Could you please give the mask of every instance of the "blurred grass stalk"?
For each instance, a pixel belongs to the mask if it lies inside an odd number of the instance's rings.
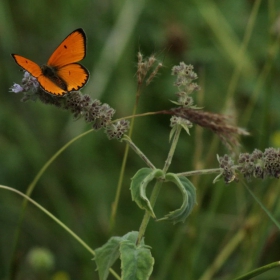
[[[236,112],[232,112],[234,103],[232,99],[234,95],[237,85],[239,79],[242,73],[246,77],[250,76],[250,78],[255,77],[255,66],[248,55],[247,50],[248,44],[250,40],[257,16],[261,2],[261,0],[255,1],[248,21],[242,42],[240,42],[230,25],[219,9],[213,1],[194,1],[196,4],[205,21],[208,23],[227,55],[229,55],[229,59],[235,68],[227,91],[224,108],[222,111],[226,112],[230,111],[234,116]],[[216,152],[218,144],[218,139],[215,137],[212,141],[206,157],[206,163],[208,163]]]
[[[257,81],[255,92],[252,96],[251,101],[247,108],[246,114],[244,114],[243,123],[248,121],[251,115],[256,102],[257,97],[271,67],[272,61],[278,51],[276,49],[279,44],[278,39],[268,52],[270,55],[259,78],[256,78],[256,67],[247,53],[248,44],[251,38],[261,3],[261,0],[258,0],[254,2],[242,42],[239,41],[234,31],[216,4],[212,1],[194,1],[203,18],[207,22],[221,45],[229,60],[234,65],[234,70],[228,88],[225,101],[224,111],[228,111],[232,107],[234,94],[241,76],[256,79]],[[212,278],[226,262],[226,261],[245,237],[245,229],[241,228],[238,232],[232,234],[233,235],[224,248],[218,255],[213,262],[200,278],[202,280],[212,279]],[[194,254],[194,259],[193,264],[198,263],[198,259],[203,249],[202,245],[207,238],[208,230],[203,230],[199,238],[198,245]],[[214,219],[215,211],[222,196],[218,195],[212,202],[210,205],[211,209],[204,228],[209,228],[212,219]],[[203,162],[207,164],[216,152],[218,144],[218,139],[214,138],[208,151],[207,160]],[[197,162],[194,162],[194,166],[196,166]],[[221,195],[221,190],[217,192]],[[246,223],[244,220],[244,227]],[[200,158],[197,159],[199,162]]]
[[[111,75],[116,66],[124,52],[129,40],[133,34],[133,32],[145,5],[145,0],[140,0],[136,1],[130,0],[126,0],[119,15],[113,28],[107,39],[96,64],[92,72],[91,78],[88,83],[86,90],[86,93],[94,92],[95,98],[100,99],[106,87],[110,80]]]

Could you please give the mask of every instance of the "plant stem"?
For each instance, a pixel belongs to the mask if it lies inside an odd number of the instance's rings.
[[[242,228],[235,235],[221,251],[214,260],[212,264],[203,274],[199,279],[200,280],[204,280],[213,279],[213,277],[219,270],[226,261],[233,253],[237,248],[239,244],[243,241],[246,235],[246,229]]]
[[[178,125],[173,137],[172,143],[170,148],[168,156],[165,162],[165,164],[163,170],[164,174],[166,173],[172,161],[173,156],[179,139],[180,134],[182,127]]]
[[[43,212],[52,219],[63,228],[71,235],[85,248],[94,256],[95,254],[93,250],[79,237],[72,231],[63,223],[58,219],[51,213],[46,209],[43,207],[38,203],[26,195],[15,189],[6,186],[0,185],[1,190],[2,189],[5,189],[16,193],[21,196],[25,198],[24,199],[29,201]]]
[[[48,160],[37,174],[31,183],[28,187],[26,194],[29,198],[30,197],[38,181],[44,173],[46,170],[57,157],[72,144],[79,139],[83,137],[93,131],[93,129],[91,129],[77,136],[71,140],[67,143],[60,149]],[[25,206],[27,202],[27,200],[24,200],[24,202],[23,206]]]
[[[38,208],[53,220],[64,229],[79,243],[90,253],[94,256],[95,256],[95,252],[77,235],[69,228],[46,209],[39,204],[35,201],[26,195],[15,189],[6,186],[0,185],[0,189],[4,189],[10,191],[11,191],[23,197],[34,205]],[[117,279],[121,279],[116,273],[114,270],[110,269],[110,271],[116,278]]]
[[[121,120],[128,119],[132,119],[138,117],[150,116],[155,115],[161,114],[166,115],[173,115],[174,113],[172,111],[168,110],[160,110],[162,111],[150,112],[142,113],[128,116],[113,120],[112,123],[115,123]],[[130,134],[129,136],[131,136]]]
[[[71,140],[67,143],[52,156],[44,165],[37,174],[26,190],[25,197],[30,197],[37,183],[46,170],[57,157],[67,148],[77,140],[88,134],[94,130],[92,128],[84,133],[81,134]],[[14,273],[13,265],[15,261],[15,253],[20,234],[22,224],[24,216],[28,201],[28,199],[24,199],[22,204],[21,211],[14,237],[14,240],[11,251],[10,270],[10,275],[13,275]],[[13,279],[13,277],[9,277],[9,279]]]
[[[249,187],[244,181],[243,179],[242,182],[242,183],[246,188],[251,195],[253,197],[263,210],[268,216],[278,229],[280,230],[280,225],[279,221],[275,218],[274,217],[270,212],[263,204],[257,196],[253,193]]]
[[[124,135],[123,139],[122,140],[127,142],[129,144],[130,148],[132,148],[135,152],[146,164],[148,166],[152,169],[156,169],[156,168],[150,161],[146,156],[133,142],[127,135]]]
[[[120,195],[123,181],[125,169],[126,166],[129,149],[129,145],[126,145],[124,154],[121,167],[117,188],[114,201],[113,200],[112,206],[110,218],[110,231],[111,233],[113,229],[115,224],[115,218],[117,211]]]
[[[120,174],[118,182],[117,187],[115,198],[112,204],[112,208],[110,218],[110,232],[112,232],[114,227],[117,210],[119,202],[120,195],[125,171],[127,160],[129,150],[129,146],[130,145],[126,144],[123,158],[122,163]],[[136,99],[133,110],[129,133],[129,139],[132,135],[133,129],[134,128],[135,116],[137,111],[137,107],[138,99],[140,95],[139,88],[136,94]]]
[[[185,172],[180,173],[176,173],[177,176],[183,176],[185,177],[197,175],[203,175],[210,174],[219,173],[223,170],[220,168],[214,168],[212,169],[207,169],[197,170]]]
[[[144,235],[151,216],[150,215],[146,210],[142,222],[140,226],[139,232],[136,243],[136,246],[138,246]],[[162,182],[158,180],[155,184],[155,185],[152,192],[150,199],[150,203],[153,208],[154,206],[156,201],[162,185]]]
[[[172,161],[173,156],[178,142],[181,130],[181,126],[178,126],[173,137],[171,146],[163,169],[164,174],[166,173]],[[150,219],[150,214],[146,211],[141,224],[140,227],[138,236],[136,244],[138,246],[145,233],[148,224]],[[154,207],[156,201],[162,185],[162,181],[158,180],[157,181],[153,189],[150,199],[151,206]]]
[[[247,280],[251,279],[255,276],[262,274],[267,271],[269,270],[280,266],[280,261],[277,261],[269,264],[256,269],[244,275],[234,279],[235,280]]]

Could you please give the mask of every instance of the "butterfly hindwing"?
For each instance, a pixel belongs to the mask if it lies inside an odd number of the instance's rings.
[[[66,83],[67,87],[67,91],[71,91],[75,90],[76,91],[78,90],[85,85],[89,77],[89,73],[87,69],[81,65],[77,63],[71,63],[73,64],[69,64],[62,67],[57,70],[57,75]]]
[[[81,60],[85,57],[86,53],[86,37],[85,33],[83,29],[79,28],[68,35],[56,49],[51,56],[48,61],[47,65],[58,68],[68,64],[77,62]]]
[[[67,90],[65,90],[60,87],[47,77],[42,75],[39,77],[38,78],[38,82],[39,82],[42,89],[47,92],[53,95],[62,96],[68,93]]]

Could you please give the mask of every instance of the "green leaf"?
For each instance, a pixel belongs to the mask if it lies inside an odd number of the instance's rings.
[[[222,171],[221,173],[216,176],[213,181],[213,183],[214,185],[217,181],[218,183],[218,181],[223,175]]]
[[[182,104],[176,101],[169,100],[171,103],[181,106]]]
[[[169,136],[169,140],[170,142],[172,138],[177,129],[178,129],[176,125],[174,126],[173,126],[170,132]]]
[[[143,245],[136,246],[135,243],[128,240],[121,242],[120,247],[121,268],[122,270],[122,280],[144,280],[149,279],[152,272],[154,263],[154,259],[151,254],[149,246]]]
[[[185,124],[181,124],[182,127],[187,133],[188,134],[190,135],[189,131],[189,127]]]
[[[156,178],[160,178],[163,174],[162,170],[158,169],[142,168],[133,176],[131,183],[130,190],[131,190],[132,200],[135,201],[140,208],[145,210],[149,212],[150,215],[154,218],[156,218],[149,200],[146,195],[146,188],[151,181]]]
[[[120,242],[122,241],[122,237],[112,237],[101,247],[96,249],[95,252],[96,254],[94,259],[96,263],[99,276],[99,280],[104,280],[108,278],[109,270],[110,268],[119,257],[120,253],[119,250]]]
[[[158,221],[165,220],[169,220],[173,222],[174,224],[180,222],[184,222],[190,213],[191,213],[196,202],[196,189],[188,179],[184,177],[180,177],[175,174],[171,173],[167,173],[165,178],[167,182],[168,181],[172,182],[178,187],[182,194],[183,198],[183,202],[180,208],[173,211],[172,211],[163,218],[158,220]]]
[[[136,243],[138,236],[139,232],[137,231],[132,231],[130,232],[129,232],[122,237],[122,241],[123,241],[127,240],[132,242],[132,243],[136,244]],[[143,237],[140,243],[140,244],[144,245],[144,239]]]
[[[136,245],[136,241],[138,236],[138,232],[137,231],[133,231],[126,234],[122,237],[112,237],[101,247],[96,249],[95,252],[96,254],[94,259],[96,263],[98,272],[99,274],[99,278],[100,280],[104,280],[108,278],[110,268],[119,257],[120,255],[120,250],[119,252],[121,242],[126,241],[128,241]],[[139,244],[144,245],[144,239],[143,238]]]

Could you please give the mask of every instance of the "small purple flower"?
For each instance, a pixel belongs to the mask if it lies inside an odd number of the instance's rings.
[[[15,83],[10,89],[11,92],[18,93],[24,93],[30,92],[30,96],[37,93],[40,88],[39,84],[36,78],[31,75],[30,74],[29,72],[25,71],[24,70],[23,77],[20,85]],[[27,99],[29,99],[28,97]]]
[[[24,88],[20,85],[15,83],[10,89],[10,92],[19,93],[23,92],[24,90]]]

